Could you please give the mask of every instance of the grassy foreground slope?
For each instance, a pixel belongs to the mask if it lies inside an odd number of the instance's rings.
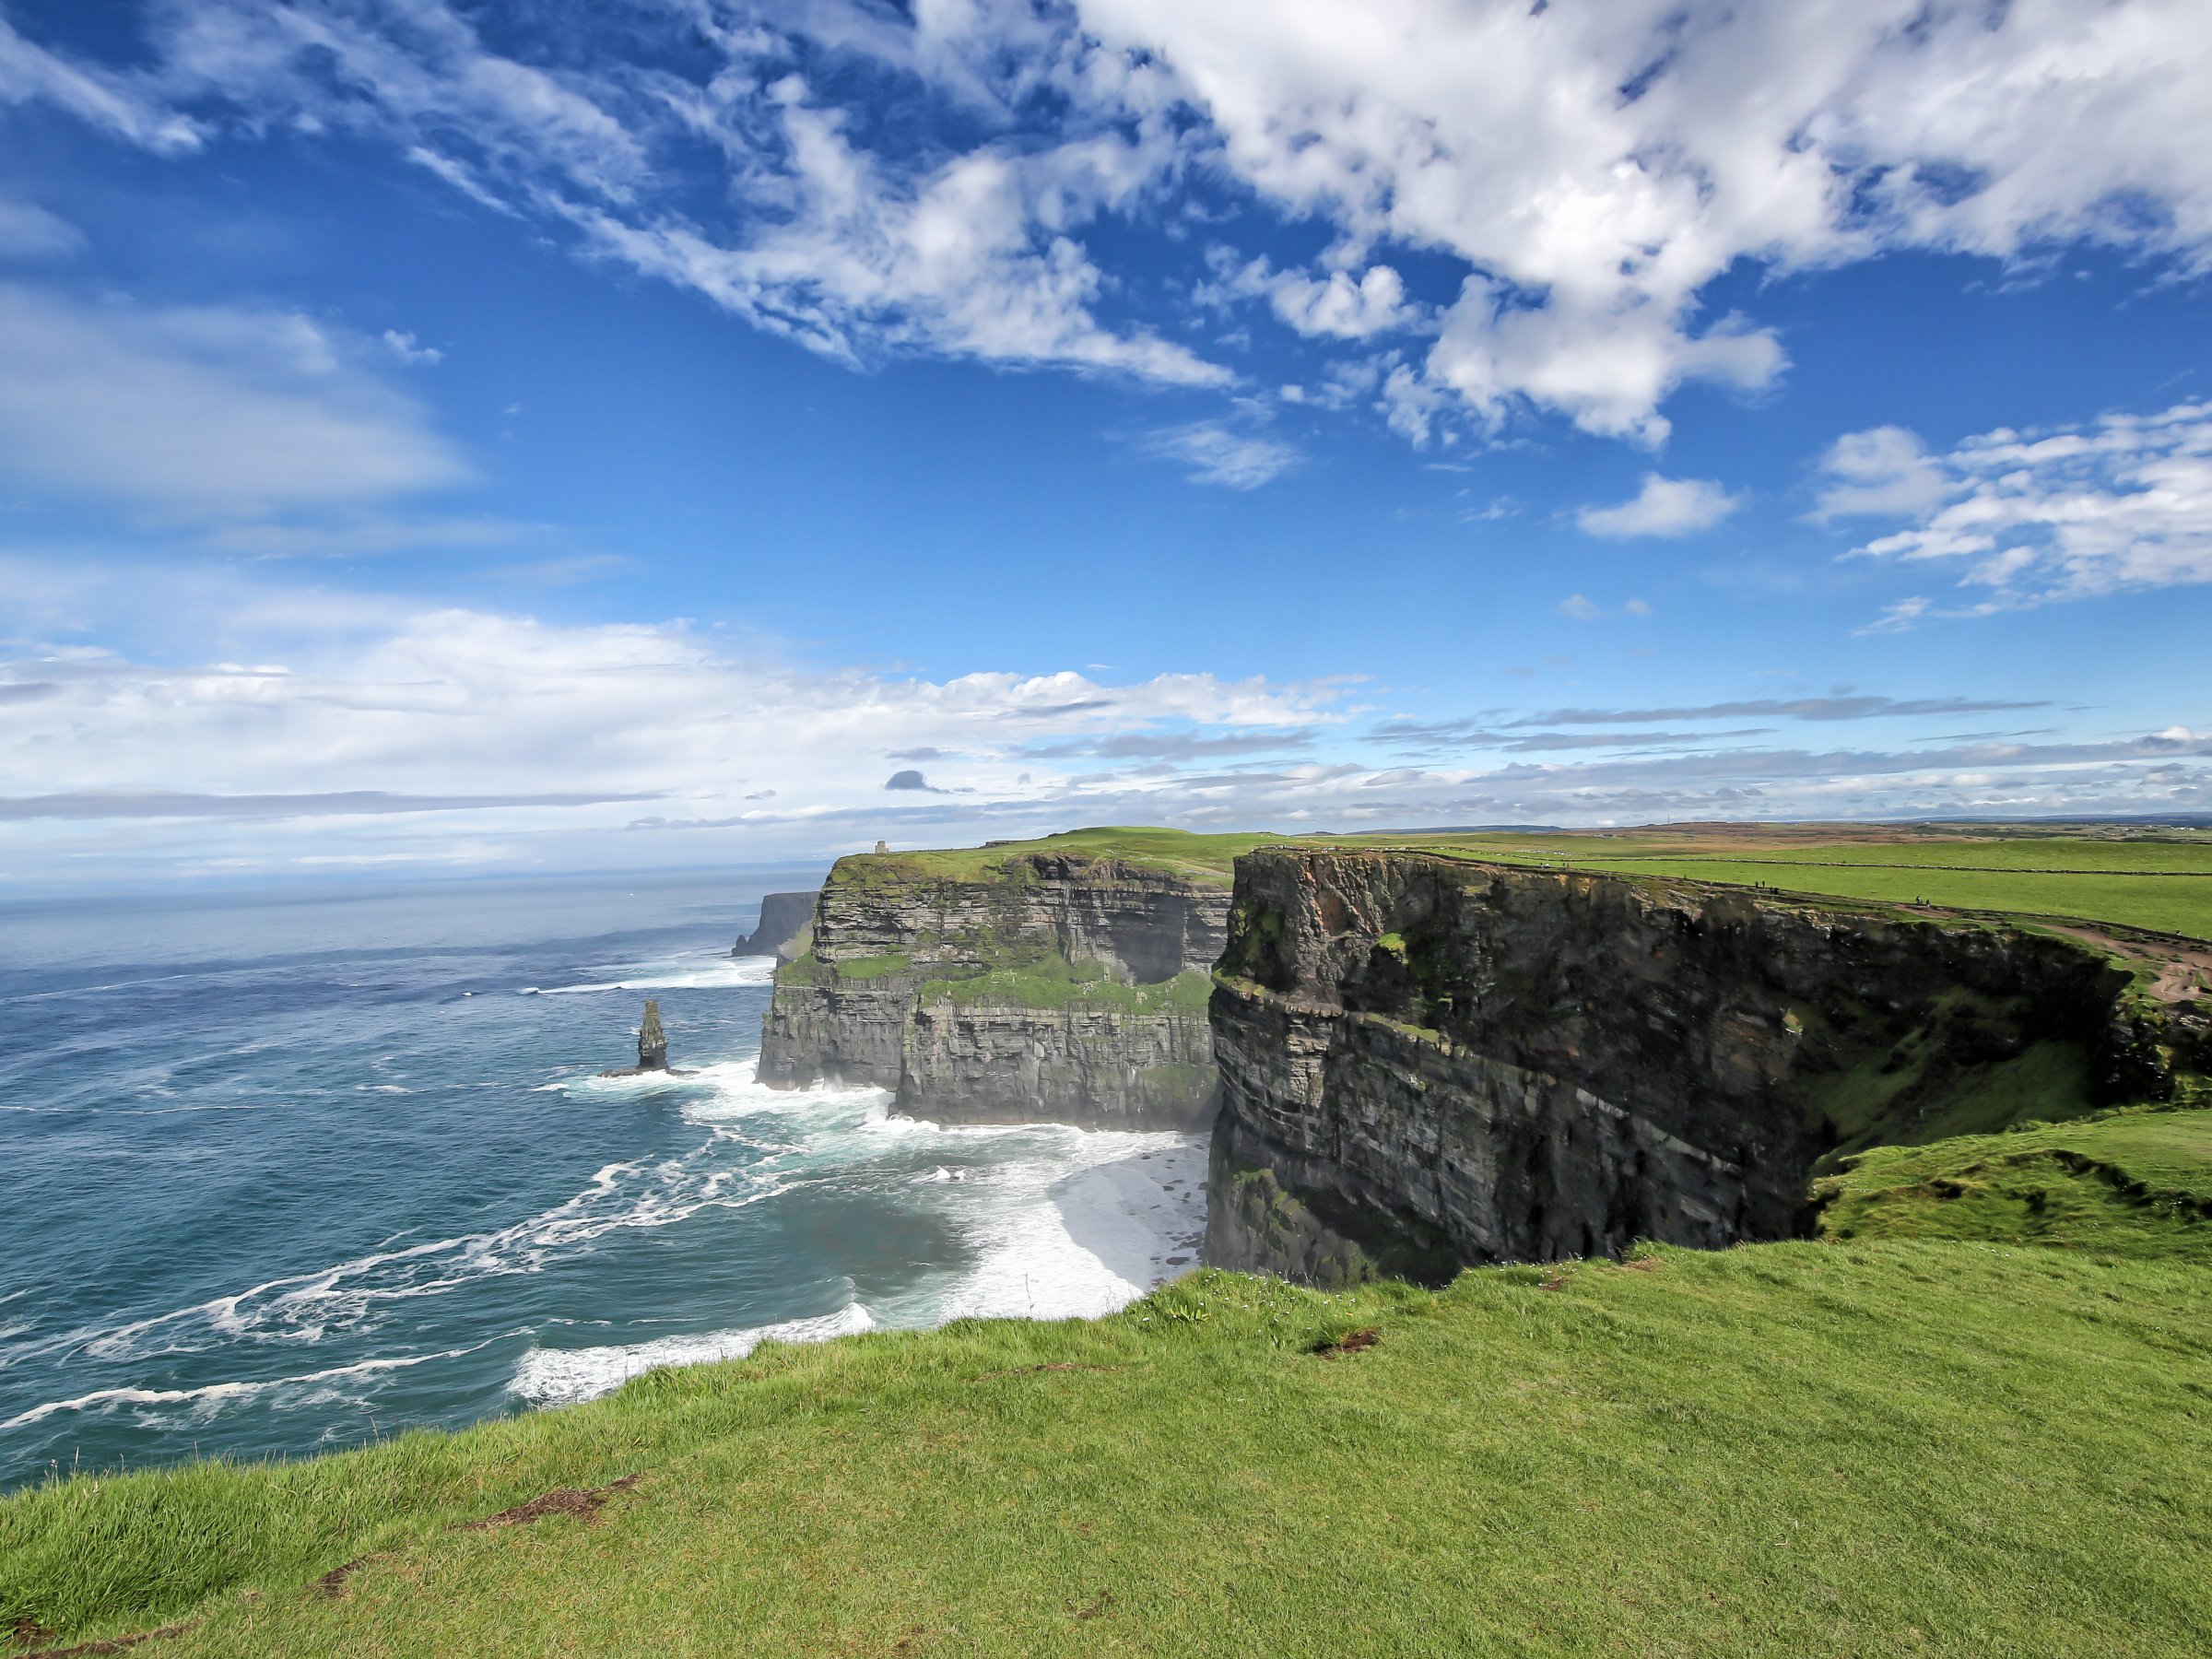
[[[1476,1270],[1438,1294],[1388,1286],[1336,1297],[1206,1271],[1100,1323],[964,1322],[938,1333],[871,1335],[647,1377],[598,1403],[303,1463],[66,1481],[0,1502],[0,1611],[83,1638],[196,1620],[143,1651],[169,1655],[542,1653],[2202,1654],[2212,1636],[2212,1270],[2195,1262],[1928,1241],[1768,1244],[1708,1254],[1667,1249],[1632,1264]],[[589,1514],[461,1527],[555,1488],[591,1488],[638,1475]]]
[[[2030,1125],[2001,1135],[1962,1136],[1928,1145],[1883,1147],[1853,1157],[1842,1173],[1817,1183],[1823,1235],[1841,1241],[1863,1237],[1971,1239],[2002,1243],[2056,1245],[2141,1258],[2185,1258],[2212,1265],[2212,1112],[2129,1110],[2067,1124]]]

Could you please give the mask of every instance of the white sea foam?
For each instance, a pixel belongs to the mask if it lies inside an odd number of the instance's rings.
[[[418,1356],[371,1359],[300,1375],[261,1380],[220,1382],[186,1389],[152,1389],[126,1386],[100,1389],[71,1399],[45,1402],[0,1423],[0,1432],[28,1425],[65,1411],[101,1410],[117,1406],[216,1402],[325,1382],[341,1378],[374,1374],[442,1359],[460,1358],[487,1345],[479,1343],[468,1347]]]
[[[944,1298],[938,1317],[1095,1317],[1115,1311],[1188,1266],[1204,1226],[1204,1140],[1194,1135],[1065,1131],[1053,1156],[1019,1159],[973,1174],[954,1204],[981,1259]]]
[[[712,989],[768,985],[773,981],[774,958],[719,958],[682,959],[633,966],[616,980],[546,987],[522,987],[521,994],[554,995],[673,989]]]
[[[674,1100],[682,1120],[703,1132],[699,1146],[664,1159],[610,1161],[567,1201],[495,1230],[403,1243],[396,1234],[363,1255],[151,1317],[10,1346],[0,1364],[70,1347],[110,1363],[209,1350],[240,1340],[312,1345],[335,1331],[371,1327],[409,1299],[444,1295],[487,1276],[533,1272],[584,1253],[615,1230],[664,1228],[713,1208],[738,1209],[810,1183],[858,1180],[893,1203],[924,1205],[967,1240],[969,1265],[816,1319],[578,1350],[532,1349],[509,1384],[518,1397],[543,1406],[592,1397],[650,1368],[742,1356],[762,1340],[819,1340],[881,1324],[924,1326],[965,1315],[1053,1318],[1105,1314],[1186,1267],[1203,1222],[1203,1139],[1186,1135],[1088,1132],[1046,1124],[947,1124],[894,1115],[888,1092],[868,1087],[767,1088],[751,1059],[703,1065],[693,1078],[568,1078],[543,1086],[584,1095],[680,1088]],[[443,1356],[432,1355],[195,1389],[112,1388],[37,1407],[0,1427],[14,1428],[62,1410],[220,1402],[279,1388],[297,1391]]]
[[[768,1171],[731,1171],[677,1158],[652,1163],[620,1161],[601,1167],[582,1191],[559,1205],[502,1229],[377,1251],[312,1272],[277,1277],[229,1295],[112,1327],[70,1332],[10,1357],[78,1347],[89,1357],[113,1362],[205,1350],[228,1339],[313,1344],[331,1328],[354,1326],[392,1302],[443,1294],[485,1276],[540,1271],[552,1260],[585,1250],[609,1231],[672,1226],[708,1207],[738,1208],[779,1194],[788,1184]]]
[[[865,1309],[855,1301],[830,1314],[756,1327],[661,1339],[632,1345],[567,1350],[534,1348],[524,1356],[509,1386],[511,1392],[538,1406],[575,1404],[610,1392],[634,1377],[657,1367],[698,1364],[744,1357],[763,1342],[818,1342],[870,1330],[876,1324]]]

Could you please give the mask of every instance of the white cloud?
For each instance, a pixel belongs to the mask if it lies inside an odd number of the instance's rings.
[[[1741,501],[1714,480],[1670,479],[1654,473],[1645,473],[1638,494],[1629,501],[1607,507],[1583,507],[1576,515],[1577,524],[1587,534],[1607,538],[1621,539],[1644,536],[1679,536],[1712,527],[1731,514]]]
[[[377,501],[462,481],[469,471],[418,408],[358,365],[348,344],[299,313],[231,308],[89,304],[25,286],[0,286],[0,467],[24,482],[194,517],[228,517]]]
[[[74,63],[27,40],[0,16],[0,104],[48,101],[97,127],[155,150],[172,153],[196,148],[202,139],[195,123],[164,106],[157,89],[147,88],[141,77],[108,73]]]
[[[1870,540],[1853,552],[1877,558],[1961,567],[1956,585],[1979,594],[1947,608],[1921,594],[1893,605],[1874,628],[1891,632],[1939,616],[1969,615],[2119,592],[2212,582],[2212,403],[2183,403],[2151,416],[2109,415],[2091,424],[2023,432],[2003,428],[1968,440],[1946,455],[1927,456],[1912,435],[1889,428],[1841,440],[1826,465],[1833,475],[1837,452],[1861,457],[1880,452],[1899,459],[1899,465],[1841,472],[1844,511],[1911,518],[1910,527]]]
[[[1078,794],[1097,763],[1048,764],[1035,751],[1050,741],[1152,731],[1304,735],[1347,689],[1175,673],[1119,686],[1082,674],[976,673],[942,680],[800,665],[769,643],[728,644],[683,624],[578,626],[271,582],[257,575],[41,566],[0,568],[0,628],[15,635],[97,624],[103,636],[146,634],[163,656],[65,645],[18,648],[0,666],[0,819],[18,821],[0,869],[60,853],[61,825],[113,818],[112,844],[365,851],[496,837],[518,858],[541,836],[596,836],[593,862],[620,862],[619,841],[643,814],[668,825],[710,821],[782,848],[826,843],[840,820],[886,810],[884,754],[937,750],[926,783],[985,814]],[[919,787],[898,812],[953,810]]]
[[[1950,493],[1951,485],[1942,467],[1929,456],[1918,436],[1900,427],[1888,426],[1843,435],[1835,441],[1820,459],[1819,470],[1826,481],[1819,492],[1814,517],[1823,523],[1839,517],[1912,515],[1936,507]]]
[[[1803,272],[1912,248],[2013,258],[2071,243],[2098,242],[2197,273],[2212,263],[2212,32],[2185,0],[1863,0],[1855,5],[1618,0],[1604,6],[1434,0],[1041,0],[1035,4],[668,6],[614,30],[535,29],[529,63],[503,53],[445,0],[182,0],[159,10],[147,69],[103,70],[0,32],[0,99],[47,99],[120,136],[173,149],[224,132],[335,131],[372,137],[499,211],[581,224],[590,249],[705,293],[756,324],[850,360],[900,349],[1113,371],[1178,383],[1227,383],[1228,374],[1171,338],[1169,288],[1105,259],[1086,228],[1108,216],[1217,222],[1221,181],[1331,238],[1321,276],[1265,266],[1254,279],[1287,328],[1326,338],[1436,327],[1434,346],[1394,380],[1385,414],[1411,440],[1430,442],[1534,408],[1648,446],[1666,437],[1665,401],[1688,381],[1756,393],[1785,368],[1780,340],[1756,318],[1712,314],[1710,285],[1742,265]],[[1406,298],[1403,248],[1462,282],[1440,316]]]
[[[1973,811],[2201,811],[2212,806],[2212,743],[2178,720],[2136,738],[1940,740],[1892,748],[1759,748],[1762,727],[1691,734],[1663,724],[1762,713],[1804,720],[1986,709],[1987,700],[1862,697],[1669,709],[1557,710],[1355,732],[1347,683],[1281,684],[1178,673],[1120,685],[1088,673],[977,673],[940,679],[804,664],[768,641],[730,642],[682,623],[577,626],[300,584],[264,567],[199,571],[0,563],[0,637],[65,636],[83,627],[147,648],[15,645],[0,665],[0,871],[15,881],[404,864],[617,867],[805,856],[871,844],[944,844],[1107,821],[1304,830],[1477,821],[1602,823],[1677,817],[1827,817]],[[886,785],[928,759],[915,788]],[[1407,743],[1440,760],[1406,765]]]
[[[82,232],[65,219],[38,205],[0,198],[0,259],[37,259],[74,253],[84,246]]]
[[[1199,298],[1220,304],[1236,298],[1265,299],[1277,317],[1302,336],[1358,339],[1422,325],[1428,321],[1423,309],[1407,303],[1402,278],[1395,269],[1381,263],[1370,266],[1356,281],[1347,271],[1335,270],[1319,278],[1296,270],[1276,270],[1264,256],[1239,265],[1232,251],[1221,247],[1208,256],[1219,274],[1218,280],[1200,286]]]
[[[412,333],[386,329],[381,336],[382,342],[390,352],[402,362],[413,366],[431,366],[442,360],[443,352],[436,347],[421,346]]]
[[[1324,217],[1355,242],[1386,239],[1459,254],[1475,271],[1426,368],[1490,420],[1518,399],[1559,410],[1590,429],[1654,441],[1665,432],[1657,406],[1685,378],[1759,387],[1781,371],[1779,345],[1754,325],[1700,323],[1699,292],[1739,258],[1802,268],[1863,257],[1895,245],[2010,255],[2039,242],[2088,239],[2176,253],[2196,265],[2212,247],[2212,110],[2199,95],[2212,64],[2212,38],[2190,6],[2156,0],[2026,0],[1996,9],[1956,0],[1877,0],[1847,6],[1630,0],[1599,7],[1394,0],[1365,6],[1298,0],[1256,8],[1225,0],[1077,0],[1084,20],[1103,41],[1152,53],[1213,122],[1228,166],[1290,213]]]
[[[1238,433],[1218,421],[1203,421],[1147,433],[1139,445],[1147,453],[1189,466],[1193,481],[1222,485],[1239,490],[1254,489],[1290,470],[1301,458],[1296,447],[1272,439]]]

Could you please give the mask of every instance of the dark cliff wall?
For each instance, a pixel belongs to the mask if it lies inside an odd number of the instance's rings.
[[[941,855],[870,855],[840,861],[814,907],[811,951],[780,968],[764,1032],[759,1076],[768,1083],[794,1087],[823,1078],[894,1088],[902,1109],[945,1119],[1066,1121],[1094,1126],[1186,1126],[1210,1115],[1215,1088],[1210,1028],[1203,1013],[1207,972],[1226,940],[1227,884],[1111,859],[1026,853],[947,870]]]
[[[806,935],[818,898],[815,891],[773,893],[764,895],[756,930],[735,942],[733,956],[774,956],[786,961],[805,953],[807,944]]]
[[[1461,1264],[1616,1253],[1640,1237],[1704,1246],[1791,1235],[1807,1224],[1807,1181],[1824,1157],[1877,1141],[1925,1139],[2162,1091],[2168,1084],[2157,1049],[2120,1009],[2127,976],[2073,941],[1961,922],[1921,922],[1701,884],[1498,868],[1416,854],[1277,850],[1240,859],[1231,930],[1210,1011],[1224,1093],[1216,1132],[1207,1259],[1331,1282],[1381,1271],[1439,1274]]]

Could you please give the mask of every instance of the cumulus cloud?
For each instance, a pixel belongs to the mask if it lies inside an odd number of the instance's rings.
[[[1148,433],[1137,446],[1148,455],[1186,465],[1193,480],[1245,491],[1259,488],[1294,467],[1301,457],[1295,446],[1268,438],[1237,432],[1219,421],[1202,421]]]
[[[1576,515],[1577,525],[1589,535],[1614,539],[1651,536],[1679,536],[1712,527],[1734,512],[1741,500],[1712,480],[1670,479],[1654,473],[1645,473],[1638,494],[1628,501],[1608,507],[1585,506]]]
[[[1710,285],[1739,265],[1804,272],[1911,248],[2012,259],[2064,244],[2100,243],[2199,273],[2212,261],[2212,32],[2173,0],[1870,0],[1849,6],[1626,0],[1602,6],[1333,0],[1073,0],[912,6],[688,5],[636,12],[618,32],[506,0],[462,10],[441,0],[172,0],[127,68],[76,60],[0,25],[0,100],[44,100],[123,139],[173,151],[227,134],[343,133],[380,143],[497,212],[580,229],[582,249],[700,291],[749,322],[848,361],[906,350],[1222,385],[1229,374],[1177,338],[1165,288],[1117,263],[1100,221],[1257,205],[1254,225],[1313,224],[1332,238],[1316,271],[1281,270],[1236,252],[1228,265],[1288,331],[1352,340],[1418,325],[1434,342],[1387,370],[1386,419],[1416,443],[1538,410],[1647,446],[1665,440],[1666,399],[1688,381],[1758,392],[1786,367],[1778,337],[1756,317],[1714,313]],[[1420,304],[1406,291],[1412,253],[1454,287]],[[529,62],[501,49],[518,17],[532,22]]]
[[[1371,265],[1356,279],[1341,269],[1318,278],[1295,270],[1276,270],[1264,256],[1238,266],[1232,251],[1221,247],[1212,256],[1221,277],[1200,288],[1200,298],[1222,303],[1235,298],[1263,298],[1282,322],[1301,335],[1355,340],[1420,325],[1426,320],[1423,309],[1408,304],[1400,273],[1386,264]]]
[[[1842,481],[1822,495],[1823,509],[1837,495],[1846,503],[1836,512],[1910,518],[1910,525],[1852,549],[1860,556],[1956,569],[1961,602],[1947,606],[1924,594],[1895,602],[1875,627],[1899,630],[1937,617],[1969,615],[2115,593],[2212,582],[2212,402],[2182,403],[2154,415],[2110,414],[2092,423],[2023,431],[2002,428],[1970,439],[1944,455],[1928,455],[1912,436],[1891,427],[1839,440],[1824,465]]]
[[[26,286],[0,286],[0,467],[23,482],[194,516],[227,516],[378,501],[462,482],[470,471],[418,406],[360,365],[347,342],[297,312],[238,308],[92,304]]]
[[[1560,410],[1587,429],[1654,441],[1665,432],[1657,405],[1686,378],[1759,387],[1781,371],[1780,347],[1752,323],[1700,320],[1700,290],[1741,257],[1802,269],[1908,244],[2008,256],[2040,241],[2091,239],[2174,252],[2197,265],[2212,239],[2212,171],[2200,86],[2212,42],[2180,8],[2149,0],[2088,6],[2041,0],[1993,9],[1958,1],[1886,0],[1845,7],[1635,0],[1605,7],[1483,6],[1419,0],[1348,9],[1329,0],[1291,0],[1262,9],[1175,0],[1081,0],[1083,18],[1104,40],[1153,53],[1216,126],[1230,167],[1290,212],[1328,217],[1352,241],[1385,239],[1456,253],[1475,267],[1425,371],[1491,419],[1518,398]]]
[[[1942,467],[1928,454],[1917,435],[1900,427],[1887,426],[1841,436],[1821,457],[1818,469],[1822,479],[1814,517],[1823,523],[1841,517],[1912,515],[1933,509],[1948,497],[1952,487]]]

